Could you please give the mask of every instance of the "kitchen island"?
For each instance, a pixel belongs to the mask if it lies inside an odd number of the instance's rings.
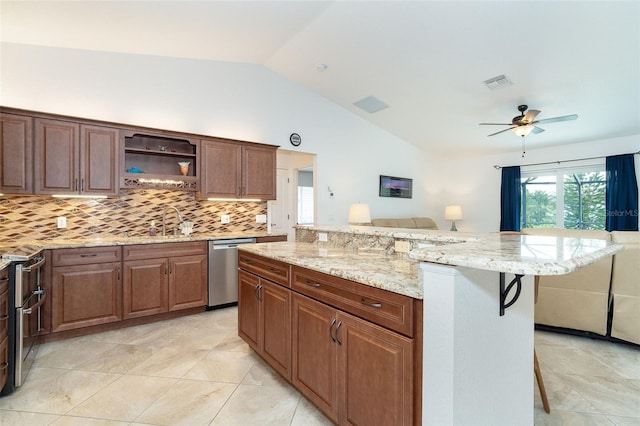
[[[619,251],[622,247],[607,241],[533,236],[492,234],[488,235],[365,227],[326,227],[297,228],[296,243],[279,243],[242,246],[241,251],[406,296],[422,302],[422,322],[417,329],[422,334],[416,341],[421,346],[414,373],[422,376],[413,392],[421,396],[421,417],[412,419],[414,424],[489,424],[496,425],[533,424],[533,401],[534,275],[558,275],[568,273]],[[394,250],[396,240],[408,242],[410,249],[407,254],[397,254]]]

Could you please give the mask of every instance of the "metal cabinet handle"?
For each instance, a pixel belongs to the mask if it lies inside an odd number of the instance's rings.
[[[4,363],[0,364],[0,370],[5,370],[8,366],[8,362],[2,362]]]
[[[8,315],[2,315],[4,316],[0,316],[0,321],[3,321],[8,320]]]
[[[23,272],[32,272],[33,270],[37,270],[40,266],[44,264],[46,259],[44,257],[36,263],[27,267],[23,268]]]
[[[281,270],[276,268],[270,267],[269,270],[274,273],[279,274],[281,273]]]
[[[117,280],[120,281],[121,279],[121,271],[119,267],[117,269]]]
[[[378,302],[368,302],[364,299],[366,298],[361,298],[361,303],[367,306],[373,307],[376,308],[381,308],[382,306],[382,304]]]
[[[262,292],[263,287],[260,283],[259,287],[258,296],[259,296],[258,299],[261,303],[263,301]]]
[[[88,254],[82,254],[79,256],[85,258],[88,257],[96,257],[97,255],[97,253],[92,253]]]
[[[81,180],[81,192],[84,192],[85,190],[85,180],[83,177]]]
[[[342,321],[339,321],[336,327],[335,334],[335,341],[339,344],[337,345],[342,345],[342,341],[340,340],[338,336],[339,330],[340,329],[342,325]]]
[[[1,280],[0,278],[0,282],[8,282],[8,278],[2,278]]]
[[[76,177],[74,180],[74,191],[78,191],[79,189],[78,180]]]
[[[257,301],[258,300],[259,302],[259,295],[258,297],[259,288],[259,284],[257,285],[256,286],[254,290],[254,295]]]
[[[37,290],[39,291],[34,291],[33,294],[39,294],[42,296],[40,300],[34,305],[32,307],[22,310],[23,314],[28,315],[30,315],[44,303],[46,299],[46,295],[44,290]]]
[[[308,280],[306,280],[305,283],[306,285],[314,287],[319,287],[322,285],[319,283]]]
[[[335,344],[336,340],[333,335],[333,328],[336,322],[336,320],[337,319],[333,318],[330,324],[329,333],[329,335],[331,339]]]

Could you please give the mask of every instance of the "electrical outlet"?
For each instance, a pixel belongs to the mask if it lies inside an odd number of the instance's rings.
[[[57,217],[57,228],[59,229],[66,228],[67,226],[67,222],[66,217],[62,216],[61,217]]]
[[[221,223],[226,224],[230,223],[230,215],[221,215]]]
[[[318,241],[323,242],[327,242],[327,233],[318,233]]]
[[[267,215],[262,214],[260,215],[256,215],[256,223],[267,223]]]
[[[394,246],[395,252],[400,253],[408,253],[410,249],[410,243],[407,241],[402,241],[396,240]]]

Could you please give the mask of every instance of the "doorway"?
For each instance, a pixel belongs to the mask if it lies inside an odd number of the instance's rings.
[[[313,224],[317,216],[316,167],[316,154],[277,150],[277,172],[276,177],[277,189],[277,199],[268,202],[269,232],[287,233],[288,241],[295,241],[295,231],[294,226],[298,224],[305,225]]]

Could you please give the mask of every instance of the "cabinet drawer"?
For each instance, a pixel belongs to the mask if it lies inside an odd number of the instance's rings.
[[[123,256],[124,260],[138,260],[184,256],[200,255],[207,254],[208,249],[206,241],[197,241],[193,242],[158,243],[123,246]]]
[[[244,252],[240,250],[238,257],[238,267],[245,270],[284,286],[289,287],[290,266],[286,263],[256,255],[251,253]]]
[[[113,262],[117,262],[121,260],[122,257],[121,246],[108,246],[106,247],[93,247],[83,248],[61,249],[55,249],[51,251],[52,263],[52,267],[65,266]]]
[[[292,289],[332,306],[384,327],[398,332],[410,337],[414,336],[413,321],[413,312],[414,306],[413,299],[409,297],[337,277],[299,267],[293,266],[291,285]]]

